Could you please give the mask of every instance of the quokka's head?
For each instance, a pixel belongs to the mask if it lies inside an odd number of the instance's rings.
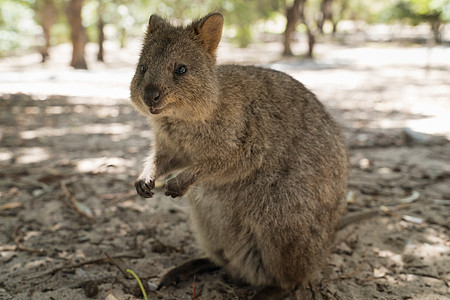
[[[215,69],[216,51],[221,38],[223,25],[223,16],[218,13],[213,13],[184,27],[172,25],[162,18],[156,15],[150,17],[149,22],[140,57],[130,88],[132,101],[135,107],[143,114],[157,118],[162,116],[195,120],[205,120],[217,106],[219,90]]]

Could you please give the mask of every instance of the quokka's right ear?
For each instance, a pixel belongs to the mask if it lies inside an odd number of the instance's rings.
[[[150,16],[147,31],[147,33],[151,33],[152,32],[159,27],[160,27],[166,24],[166,20],[165,20],[157,15],[154,14]]]

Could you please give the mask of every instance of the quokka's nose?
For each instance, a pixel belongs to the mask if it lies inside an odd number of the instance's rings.
[[[147,87],[144,93],[144,101],[148,106],[152,106],[157,103],[161,100],[161,95],[159,89],[155,87],[151,86]]]

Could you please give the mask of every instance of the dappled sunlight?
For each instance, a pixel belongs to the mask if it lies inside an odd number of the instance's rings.
[[[102,118],[112,117],[116,117],[118,116],[120,111],[119,108],[115,107],[108,107],[102,106],[104,107],[99,107],[96,111],[96,113],[97,117]]]
[[[95,95],[91,97],[70,97],[67,99],[67,103],[70,104],[75,105],[75,107],[81,109],[81,107],[84,107],[85,110],[86,108],[84,105],[93,105],[110,106],[114,106],[122,104],[129,104],[128,99],[128,94],[126,98],[105,98],[101,95]],[[131,111],[132,110],[131,106],[127,111]],[[83,112],[86,112],[84,109]],[[128,93],[128,89],[127,87],[127,91]]]
[[[432,228],[427,228],[423,236],[423,240],[417,241],[409,241],[406,247],[404,252],[410,254],[414,255],[421,258],[425,264],[430,264],[436,260],[444,260],[447,255],[450,254],[450,241],[448,241],[448,237],[438,232]]]
[[[406,240],[405,247],[396,251],[385,249],[374,248],[375,254],[380,257],[388,258],[396,264],[396,267],[405,267],[405,257],[415,257],[420,258],[422,264],[430,264],[437,260],[444,260],[446,256],[450,253],[450,244],[448,240],[448,236],[438,232],[435,229],[422,226],[424,233],[421,239],[414,238]],[[417,230],[404,221],[399,222],[403,224],[404,230]],[[392,231],[392,227],[389,231]],[[406,263],[410,263],[408,260]]]
[[[7,161],[13,158],[13,154],[9,151],[6,151],[0,150],[0,162],[3,161]]]
[[[450,86],[446,78],[450,69],[450,60],[444,69],[427,70],[419,67],[415,68],[410,66],[390,66],[372,67],[368,69],[358,69],[359,64],[328,69],[318,70],[309,70],[289,71],[309,88],[313,90],[326,105],[338,109],[350,110],[355,121],[354,126],[385,129],[408,127],[415,131],[432,134],[444,135],[450,138],[450,120],[448,116],[450,112]]]
[[[53,95],[87,97],[95,97],[117,99],[129,99],[129,84],[133,75],[136,61],[139,53],[136,49],[139,45],[136,40],[129,43],[127,49],[121,49],[114,43],[105,43],[105,48],[112,56],[104,63],[96,62],[96,54],[97,48],[95,44],[89,43],[86,48],[89,70],[75,70],[68,65],[71,54],[71,44],[64,44],[53,47],[51,51],[50,60],[42,65],[40,55],[35,53],[17,57],[8,57],[0,59],[0,92],[5,93],[24,93],[45,96]]]
[[[134,166],[135,162],[134,160],[117,157],[97,157],[95,158],[89,158],[77,160],[73,162],[77,171],[83,173],[106,173],[104,172],[113,173],[125,173],[130,168]]]
[[[67,80],[56,81],[52,79],[48,80],[46,79],[42,81],[36,79],[25,84],[20,80],[13,82],[5,82],[2,77],[4,76],[8,76],[8,74],[1,74],[0,79],[2,82],[0,85],[0,90],[4,93],[31,93],[41,95],[55,95],[85,97],[91,97],[94,95],[104,98],[128,99],[129,95],[128,87],[129,83],[127,81],[131,78],[132,74],[131,72],[125,73],[123,82],[116,83],[112,82],[100,82],[98,78],[104,78],[109,76],[111,72],[94,72],[92,73],[87,73],[83,75],[83,81],[75,82],[71,80],[65,81]]]
[[[444,115],[434,117],[421,119],[417,120],[409,120],[405,122],[405,127],[410,128],[415,131],[424,133],[431,134],[445,135],[450,140],[450,120],[448,116],[448,111],[445,117]]]
[[[30,130],[19,132],[20,139],[31,139],[49,137],[57,137],[64,136],[68,134],[95,134],[118,135],[125,135],[129,133],[133,130],[132,126],[128,124],[114,123],[109,123],[107,124],[88,124],[80,126],[72,127],[55,128],[53,127],[42,127],[35,130]]]
[[[385,129],[406,127],[419,132],[450,136],[450,122],[447,117],[450,112],[449,98],[450,86],[445,78],[450,68],[450,50],[445,47],[365,47],[347,48],[331,44],[317,44],[315,61],[285,60],[279,58],[280,45],[279,42],[253,45],[248,49],[242,49],[236,53],[231,44],[223,43],[219,49],[219,62],[229,62],[238,61],[242,55],[242,62],[252,62],[251,57],[263,59],[254,62],[287,72],[302,82],[315,93],[328,106],[343,109],[352,109],[365,127]],[[99,64],[91,64],[91,70],[72,70],[62,64],[64,60],[49,61],[45,66],[40,66],[35,58],[24,57],[25,62],[30,65],[26,73],[14,69],[8,59],[8,71],[0,74],[0,89],[3,93],[12,92],[34,93],[43,99],[52,94],[71,96],[67,100],[74,108],[51,106],[43,108],[46,114],[74,113],[86,113],[85,104],[102,105],[96,112],[98,118],[117,117],[119,113],[116,104],[129,102],[129,84],[134,72],[134,64],[130,60],[125,64],[114,66],[113,59],[106,69]],[[389,114],[393,111],[416,116],[397,118],[388,117],[378,118],[371,117],[372,109]],[[132,43],[130,49],[122,49],[116,53],[122,55],[128,51],[131,56],[135,56],[136,44]],[[25,113],[36,115],[43,112],[30,106]],[[67,51],[66,46],[59,46],[52,50],[55,54],[59,51]],[[88,47],[88,57],[92,57],[95,47]],[[96,128],[91,132],[98,132],[103,129]],[[345,97],[351,93],[357,97]],[[0,59],[0,66],[6,61]],[[122,132],[129,130],[116,128]],[[104,130],[110,133],[114,130]]]
[[[388,258],[389,258],[393,261],[400,266],[403,266],[404,262],[403,264],[402,256],[401,254],[395,253],[389,250],[382,250],[375,248],[374,251],[379,257]]]
[[[127,124],[115,123],[110,123],[106,124],[89,124],[77,127],[75,130],[77,133],[88,134],[101,134],[120,135],[129,133],[133,131],[133,129],[132,125]]]
[[[19,132],[19,135],[21,139],[26,139],[24,140],[31,139],[47,137],[52,137],[63,136],[69,133],[71,129],[65,128],[64,128],[42,127],[35,130],[30,130]]]
[[[51,152],[49,148],[39,147],[30,147],[28,148],[16,148],[15,154],[14,155],[16,159],[15,159],[18,164],[30,164],[48,160],[51,156]]]

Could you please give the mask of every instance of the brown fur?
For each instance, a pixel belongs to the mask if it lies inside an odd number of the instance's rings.
[[[155,137],[152,151],[136,184],[140,196],[151,197],[155,179],[176,169],[184,169],[166,186],[166,194],[174,197],[184,195],[192,202],[191,215],[195,234],[201,247],[215,264],[224,267],[232,277],[260,287],[280,287],[286,291],[305,282],[323,265],[338,220],[345,206],[344,195],[346,188],[348,158],[340,131],[331,117],[315,96],[300,83],[284,73],[252,66],[215,65],[215,52],[221,37],[223,17],[218,13],[209,15],[185,27],[174,27],[158,16],[151,16],[135,76],[131,83],[131,100],[137,109],[150,118]],[[186,66],[188,72],[176,74],[179,66]]]

